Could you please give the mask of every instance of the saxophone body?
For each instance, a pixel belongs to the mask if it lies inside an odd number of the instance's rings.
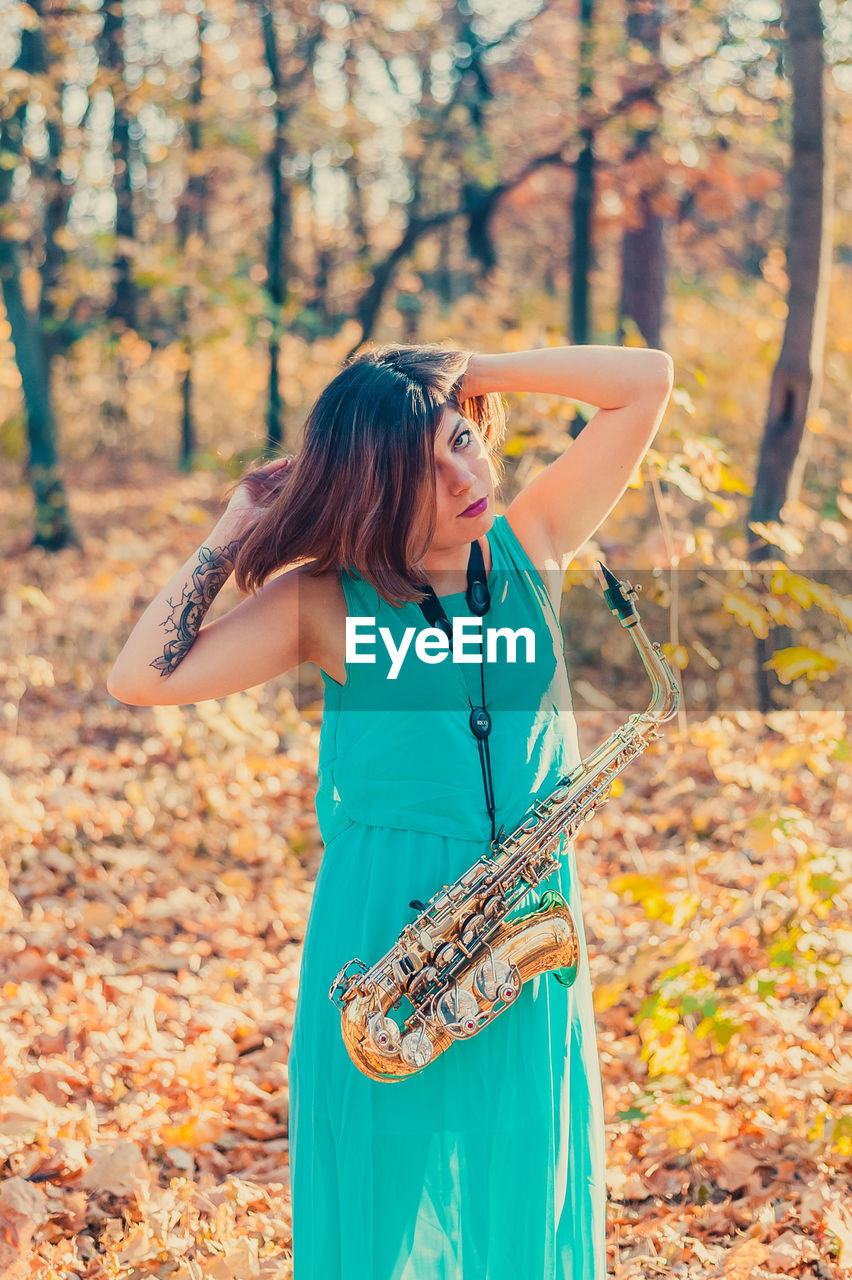
[[[555,873],[564,844],[609,796],[611,781],[658,736],[658,725],[674,716],[679,702],[679,688],[658,644],[648,639],[633,603],[638,589],[618,579],[599,561],[597,571],[610,610],[630,633],[653,687],[647,710],[633,715],[570,773],[562,776],[546,798],[534,801],[515,830],[506,836],[502,828],[486,853],[451,886],[444,885],[402,931],[391,949],[370,967],[355,958],[343,966],[331,986],[328,997],[340,1009],[343,1040],[355,1067],[375,1081],[400,1081],[422,1070],[456,1041],[471,1038],[509,1008],[529,979],[549,970],[566,987],[576,980],[580,958],[578,930],[568,903],[558,891],[546,888],[534,908],[509,919],[510,913],[523,897]],[[390,1014],[399,1009],[400,1021]]]

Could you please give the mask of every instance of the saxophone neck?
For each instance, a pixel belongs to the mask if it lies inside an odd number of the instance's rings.
[[[665,722],[675,715],[680,701],[680,690],[673,673],[658,643],[651,641],[638,621],[631,629],[631,634],[652,685],[651,699],[641,718],[657,723]]]
[[[641,625],[639,615],[634,602],[641,586],[634,586],[628,581],[619,580],[602,562],[598,560],[595,570],[603,590],[604,596],[611,611],[625,629],[629,631],[652,685],[652,695],[648,706],[639,718],[644,722],[656,724],[668,720],[676,713],[680,699],[679,687],[659,644],[650,640]]]

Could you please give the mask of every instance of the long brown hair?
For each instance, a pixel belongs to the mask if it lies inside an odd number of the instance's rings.
[[[505,408],[499,393],[489,393],[459,402],[456,394],[472,353],[435,344],[381,344],[353,356],[325,388],[307,415],[302,451],[281,470],[273,499],[238,551],[233,572],[241,592],[255,591],[278,569],[312,560],[306,571],[314,575],[341,567],[352,567],[390,603],[422,600],[426,581],[416,565],[428,549],[436,529],[434,440],[445,406],[453,406],[474,422],[486,446],[496,487],[503,481],[503,459],[494,453],[506,430]]]

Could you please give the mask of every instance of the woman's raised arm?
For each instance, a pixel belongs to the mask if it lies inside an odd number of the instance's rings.
[[[164,586],[139,619],[116,660],[105,684],[110,695],[131,705],[178,705],[219,697],[257,685],[301,663],[307,656],[303,651],[304,609],[299,607],[303,575],[298,568],[279,575],[214,622],[201,625],[211,605],[232,572],[238,549],[263,511],[251,499],[258,486],[243,482],[207,539]]]
[[[557,394],[600,406],[563,454],[541,470],[511,502],[505,513],[511,527],[540,567],[555,565],[565,571],[577,550],[592,536],[626,490],[629,480],[647,451],[662,420],[673,386],[673,362],[667,353],[658,349],[580,345],[498,354],[477,354],[471,358],[459,392],[459,399],[489,391],[534,391]]]

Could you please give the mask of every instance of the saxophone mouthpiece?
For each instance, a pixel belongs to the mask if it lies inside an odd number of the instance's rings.
[[[601,561],[597,561],[595,568],[608,605],[611,611],[624,626],[631,626],[640,619],[630,598],[622,589],[622,584]],[[628,592],[632,593],[634,589],[627,583]]]

